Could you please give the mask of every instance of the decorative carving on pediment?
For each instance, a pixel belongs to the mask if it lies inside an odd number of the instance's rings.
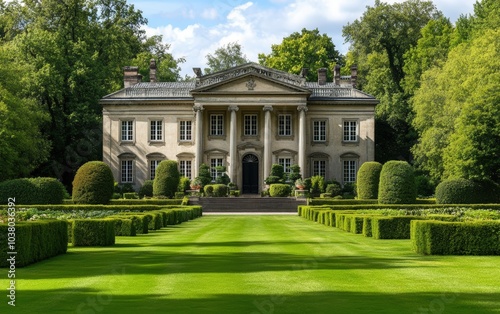
[[[252,142],[243,142],[237,146],[238,150],[254,149],[254,150],[258,151],[263,149],[263,146],[261,145],[256,144]]]
[[[254,79],[252,78],[251,78],[247,81],[246,86],[248,89],[249,90],[254,90],[255,86],[256,88],[256,83]]]
[[[210,85],[215,84],[231,79],[241,77],[245,75],[251,74],[255,74],[261,76],[267,77],[273,80],[279,81],[284,83],[299,86],[305,86],[305,78],[296,75],[262,67],[256,65],[251,65],[242,67],[238,67],[218,74],[209,75],[205,77],[201,77],[197,80],[196,84],[196,88]]]

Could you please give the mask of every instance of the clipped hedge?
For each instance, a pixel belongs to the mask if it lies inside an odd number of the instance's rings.
[[[417,193],[414,172],[412,166],[404,161],[388,161],[383,166],[380,175],[378,198],[380,204],[408,204],[415,203]]]
[[[456,255],[500,255],[500,221],[453,222],[433,221],[423,220],[425,221],[412,221],[411,226],[411,232],[412,246],[414,251],[421,254]]]
[[[114,180],[112,172],[108,165],[100,161],[91,161],[82,165],[77,171],[73,181],[73,186],[72,197],[75,204],[107,204],[113,195],[114,189]]]
[[[73,222],[73,246],[107,246],[115,244],[115,221],[112,219],[75,219]]]
[[[35,178],[24,178],[5,181],[0,183],[0,199],[6,200],[10,197],[16,197],[16,204],[28,205],[35,204],[62,204],[65,193],[65,188],[61,182],[54,178],[44,177],[39,177]]]
[[[228,195],[228,188],[226,185],[222,184],[209,184],[204,187],[204,191],[206,196],[215,197],[224,197]]]
[[[410,224],[412,220],[420,220],[425,218],[418,216],[395,216],[391,217],[374,217],[371,219],[372,231],[372,237],[375,239],[410,239]]]
[[[20,222],[15,225],[15,247],[13,251],[17,252],[15,259],[16,263],[16,267],[22,267],[57,255],[67,253],[68,237],[67,222],[58,220],[40,220],[32,222]],[[0,224],[0,252],[0,267],[10,267],[7,252],[9,252],[7,244],[8,239],[9,227],[7,224]]]
[[[153,184],[153,196],[157,197],[160,196],[164,197],[173,198],[177,191],[180,180],[180,174],[178,168],[178,163],[173,160],[165,160],[161,161],[156,170],[155,178]]]
[[[382,164],[378,162],[372,161],[370,162],[364,162],[360,167],[358,171],[356,184],[357,188],[357,199],[378,199],[378,194],[380,175],[382,168]]]
[[[491,203],[500,203],[500,186],[491,180],[469,180],[461,178],[456,179],[449,179],[442,182],[436,187],[436,203],[441,204],[468,204]]]
[[[286,197],[290,196],[291,190],[291,186],[287,184],[274,183],[276,184],[271,184],[269,190],[269,195],[272,197]]]
[[[112,219],[115,223],[115,236],[136,236],[136,228],[134,224],[132,219],[122,218],[109,218]]]

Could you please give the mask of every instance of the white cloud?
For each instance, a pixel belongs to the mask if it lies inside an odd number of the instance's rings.
[[[198,20],[196,24],[192,24],[182,27],[168,25],[155,28],[146,27],[147,35],[162,34],[165,42],[171,45],[171,52],[176,58],[185,57],[187,62],[181,65],[183,74],[192,75],[192,67],[206,67],[206,61],[205,56],[221,46],[231,42],[238,42],[243,48],[243,53],[251,60],[257,62],[258,53],[270,53],[271,45],[281,43],[282,39],[294,32],[300,32],[302,28],[312,29],[318,28],[321,34],[325,33],[331,37],[337,49],[343,53],[347,52],[347,46],[343,44],[342,27],[360,17],[366,9],[366,5],[373,6],[373,1],[361,0],[338,1],[324,0],[271,0],[275,5],[269,6],[260,2],[247,2],[232,0],[214,2],[211,8],[207,8],[200,12],[184,11],[184,14],[198,15],[208,21],[212,21],[212,25]],[[454,21],[456,19],[446,12],[451,9],[453,0],[435,0],[436,6]],[[470,8],[462,7],[466,11],[461,13],[469,13],[472,9],[472,4],[476,0],[463,0],[470,3]],[[391,2],[400,2],[404,0],[387,0]]]

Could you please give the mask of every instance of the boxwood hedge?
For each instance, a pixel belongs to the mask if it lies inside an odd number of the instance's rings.
[[[24,178],[5,181],[0,183],[0,199],[7,200],[7,198],[15,196],[16,200],[16,204],[20,205],[43,204],[62,204],[64,196],[66,193],[65,188],[61,182],[54,178],[42,177],[38,177],[36,178]]]
[[[417,195],[415,179],[413,168],[406,161],[388,161],[383,166],[380,175],[378,198],[380,204],[406,204],[415,203],[416,197]]]
[[[358,172],[356,184],[357,190],[357,199],[378,199],[378,193],[380,174],[383,165],[378,162],[373,161],[371,162],[364,162],[361,166]]]
[[[73,222],[73,246],[107,246],[115,244],[115,222],[113,219],[109,219],[75,219]]]

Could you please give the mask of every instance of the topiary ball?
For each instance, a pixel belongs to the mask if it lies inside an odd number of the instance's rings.
[[[437,204],[473,204],[496,203],[500,202],[500,187],[494,182],[490,180],[470,180],[462,178],[457,178],[453,179],[448,179],[442,182],[437,186],[435,195]]]
[[[291,186],[287,184],[282,184],[278,183],[276,184],[271,184],[269,190],[269,195],[272,197],[286,197],[290,196],[291,190]]]
[[[378,199],[378,192],[380,176],[380,173],[382,169],[382,164],[378,162],[364,162],[361,166],[358,172],[357,179],[357,195],[358,199]]]
[[[87,204],[107,204],[113,195],[114,189],[114,178],[111,170],[109,166],[103,162],[99,161],[91,161],[82,165],[78,170],[73,181],[73,189],[72,195],[74,203]]]
[[[414,172],[412,166],[404,161],[388,161],[383,166],[380,175],[378,198],[379,204],[404,204],[415,203],[417,194]]]

